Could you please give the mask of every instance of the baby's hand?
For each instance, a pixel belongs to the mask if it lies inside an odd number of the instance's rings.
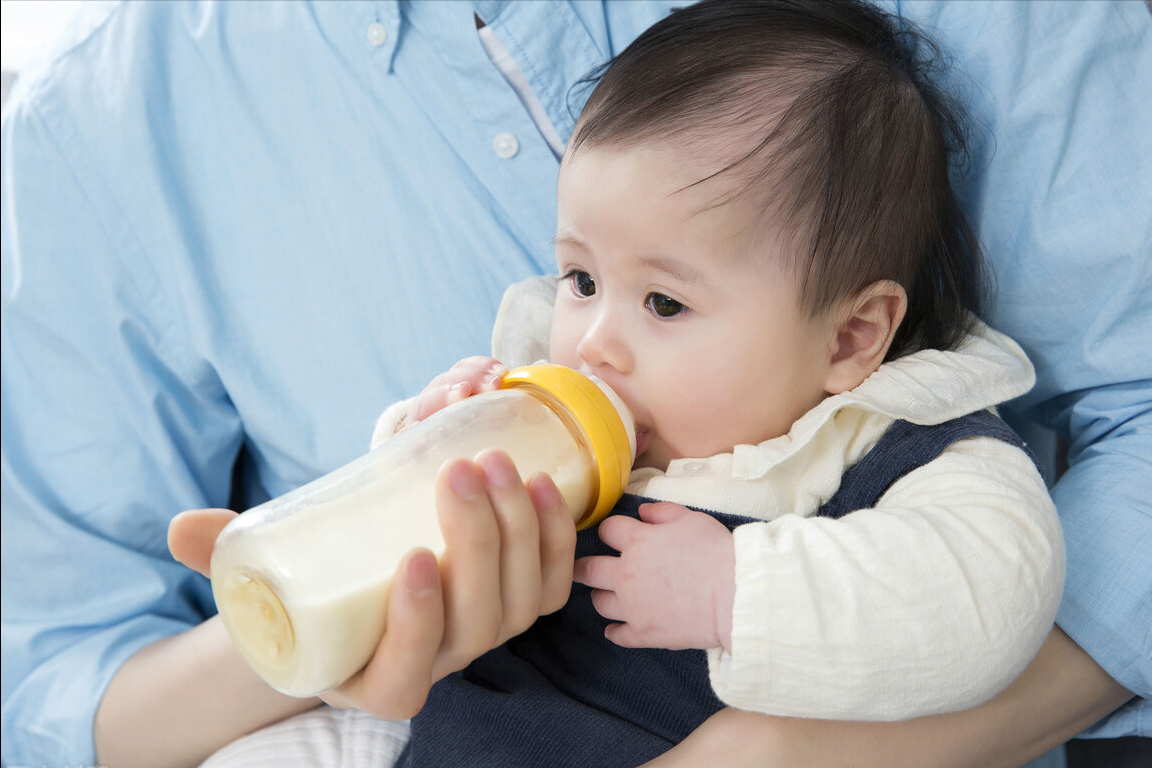
[[[640,521],[624,516],[610,516],[599,525],[600,540],[620,552],[620,557],[600,556],[582,558],[575,563],[574,581],[593,587],[592,604],[603,617],[619,622],[606,628],[607,638],[624,647],[654,647],[670,649],[730,647],[735,587],[734,539],[730,531],[712,516],[678,505],[665,502],[640,506]]]
[[[414,399],[403,423],[408,426],[426,418],[446,406],[464,399],[473,395],[498,389],[502,378],[508,371],[507,367],[493,358],[484,356],[472,356],[459,361],[452,368],[433,379],[425,389]]]

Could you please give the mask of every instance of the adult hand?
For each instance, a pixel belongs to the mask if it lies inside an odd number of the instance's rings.
[[[541,473],[524,484],[507,454],[493,450],[480,453],[474,461],[458,459],[443,466],[436,481],[436,496],[446,550],[439,561],[427,550],[413,550],[398,565],[388,599],[386,630],[375,653],[363,670],[321,698],[335,706],[356,708],[386,720],[403,720],[420,710],[433,683],[525,629],[540,615],[558,610],[566,602],[571,586],[575,533],[571,514],[551,479]],[[234,514],[224,510],[194,510],[175,517],[169,531],[170,548],[178,560],[207,575],[212,542]]]
[[[1054,628],[1032,663],[1008,688],[983,705],[964,711],[897,722],[849,722],[778,717],[725,708],[706,721],[683,742],[646,765],[650,768],[692,767],[697,765],[750,767],[829,768],[851,764],[859,768],[891,768],[931,766],[938,768],[1011,768],[1025,764],[1070,739],[1132,697],[1059,628]]]
[[[672,649],[730,647],[735,590],[735,565],[734,542],[731,532],[713,517],[673,503],[641,504],[638,520],[624,516],[610,516],[599,525],[600,539],[621,555],[584,557],[576,563],[574,580],[593,588],[592,603],[601,615],[614,622],[606,628],[605,637],[624,647],[655,647]]]

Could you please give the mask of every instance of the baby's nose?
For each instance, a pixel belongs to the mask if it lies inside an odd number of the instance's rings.
[[[590,373],[596,374],[598,370],[607,367],[623,372],[629,370],[632,364],[632,355],[620,329],[606,316],[590,327],[582,338],[577,348],[577,354]]]

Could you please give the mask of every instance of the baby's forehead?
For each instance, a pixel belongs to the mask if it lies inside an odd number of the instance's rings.
[[[773,253],[789,238],[780,235],[784,223],[781,206],[772,203],[785,195],[781,178],[759,167],[764,161],[750,155],[757,148],[745,131],[721,129],[714,131],[684,131],[671,135],[620,141],[588,143],[566,154],[561,167],[561,215],[565,205],[577,202],[571,195],[598,196],[623,168],[629,169],[630,188],[640,209],[655,198],[667,203],[662,211],[680,223],[690,223],[713,234],[717,241],[745,240],[749,252],[762,253],[765,240],[773,242]],[[582,177],[578,185],[565,184],[567,174]],[[627,217],[630,210],[617,211]]]
[[[719,203],[741,196],[749,184],[776,186],[784,182],[772,173],[771,158],[772,148],[762,144],[763,126],[715,124],[692,125],[673,132],[653,133],[604,142],[587,142],[576,148],[570,148],[561,161],[561,175],[574,164],[592,157],[612,157],[669,167],[682,182],[678,190],[709,193]]]

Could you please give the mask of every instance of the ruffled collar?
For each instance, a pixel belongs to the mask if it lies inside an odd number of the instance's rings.
[[[816,507],[834,491],[844,470],[867,452],[893,420],[902,419],[921,424],[937,424],[1024,395],[1035,383],[1034,369],[1021,348],[1008,337],[977,321],[972,333],[953,351],[925,350],[885,364],[853,390],[829,397],[796,421],[788,434],[754,445],[739,445],[730,453],[704,458],[689,458],[672,461],[666,472],[645,468],[632,473],[629,492],[712,509],[769,518],[777,514],[760,506]]]

